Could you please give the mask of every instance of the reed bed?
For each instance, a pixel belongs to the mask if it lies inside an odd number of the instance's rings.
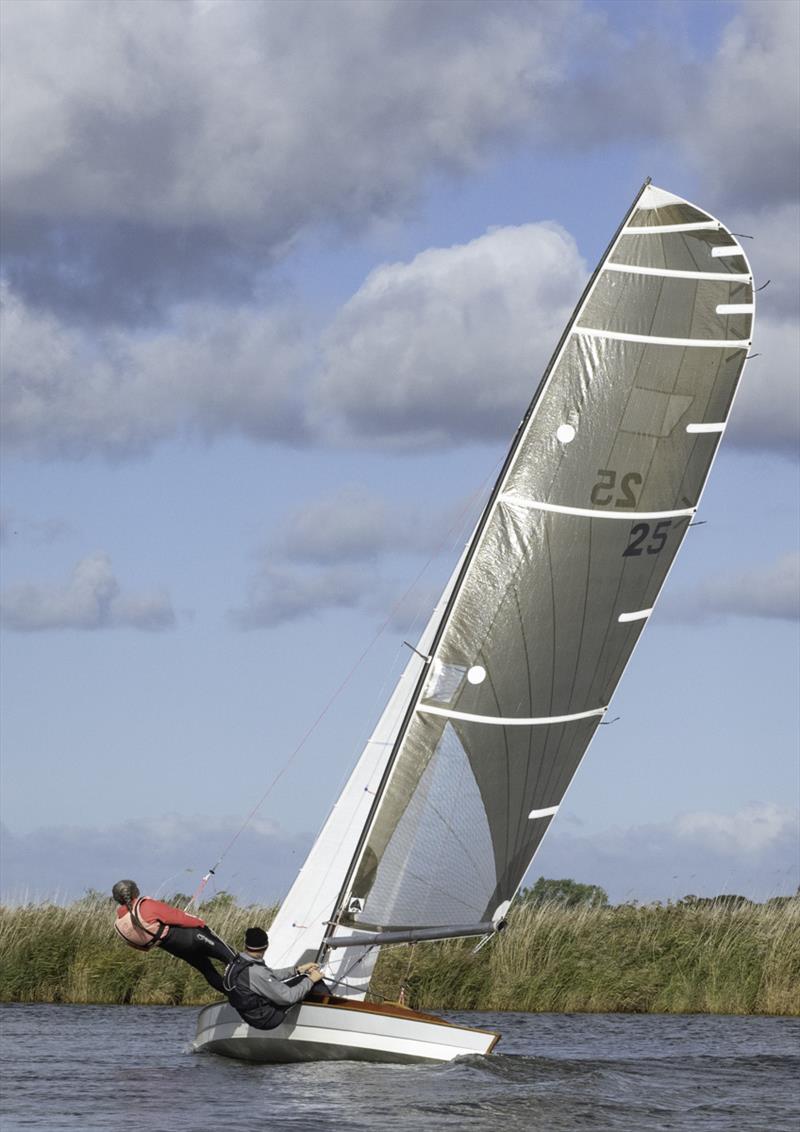
[[[566,908],[557,905],[521,906],[513,910],[507,930],[474,955],[474,941],[453,941],[383,949],[373,982],[375,995],[396,1001],[403,987],[406,1002],[420,1009],[555,1012],[641,1012],[800,1015],[800,899],[765,904],[700,902],[670,905]],[[44,904],[0,908],[0,1001],[196,1005],[215,1000],[215,994],[191,967],[158,950],[144,955],[126,947],[113,933],[113,902],[93,896],[67,906]],[[213,929],[234,946],[240,945],[247,925],[269,925],[275,909],[213,902],[201,911]]]
[[[383,952],[374,984],[375,990],[395,998],[399,986],[406,984],[405,998],[419,1008],[500,1011],[694,1013],[799,1015],[800,1011],[800,899],[777,904],[729,906],[715,903],[566,909],[560,906],[518,907],[512,914],[508,928],[477,955],[470,941],[450,941]]]
[[[157,1005],[200,1005],[218,998],[199,973],[185,963],[157,950],[144,954],[126,946],[114,932],[115,902],[94,894],[67,906],[43,903],[14,907],[0,906],[0,1001]],[[242,947],[245,928],[252,925],[268,927],[276,908],[240,907],[229,899],[201,905],[200,913],[220,936],[235,947]]]

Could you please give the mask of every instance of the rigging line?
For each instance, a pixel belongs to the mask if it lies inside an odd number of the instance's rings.
[[[267,788],[223,850],[213,867],[209,869],[186,908],[191,907],[209,880],[243,832],[251,822],[273,790],[353,677],[369,653],[392,622],[395,615],[436,558],[443,552],[443,548],[453,532],[462,525],[475,500],[479,499],[494,474],[494,467],[478,490],[471,495],[448,528],[444,537],[398,600],[394,604],[374,635],[353,664],[351,668],[297,744],[282,767],[274,777]]]

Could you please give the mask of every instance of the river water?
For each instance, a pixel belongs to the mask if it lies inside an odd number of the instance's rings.
[[[661,1129],[706,1132],[797,1132],[800,1127],[800,1019],[708,1016],[491,1014],[450,1014],[453,1020],[503,1032],[495,1054],[444,1065],[388,1066],[348,1062],[283,1066],[250,1065],[190,1051],[197,1010],[188,1008],[8,1005],[0,1007],[2,1038],[3,1132],[37,1128],[49,1132],[113,1132],[130,1129],[166,1132],[281,1130],[288,1132],[346,1132],[457,1129],[462,1132],[570,1132],[585,1129],[613,1132],[657,1132]]]

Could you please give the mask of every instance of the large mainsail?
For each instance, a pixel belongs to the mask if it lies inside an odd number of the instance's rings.
[[[674,195],[647,184],[639,194],[587,288],[524,418],[477,531],[418,647],[428,662],[414,656],[378,728],[278,916],[275,931],[288,963],[328,936],[437,930],[443,936],[475,931],[502,918],[601,720],[696,510],[750,345],[754,305],[752,274],[740,245],[715,218]]]

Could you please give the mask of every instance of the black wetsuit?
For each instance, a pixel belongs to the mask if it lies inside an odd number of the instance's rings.
[[[222,973],[215,968],[211,962],[212,958],[227,965],[236,957],[236,953],[206,925],[201,927],[186,927],[171,925],[168,934],[158,944],[159,949],[183,960],[199,971],[210,985],[220,993],[224,993]]]

